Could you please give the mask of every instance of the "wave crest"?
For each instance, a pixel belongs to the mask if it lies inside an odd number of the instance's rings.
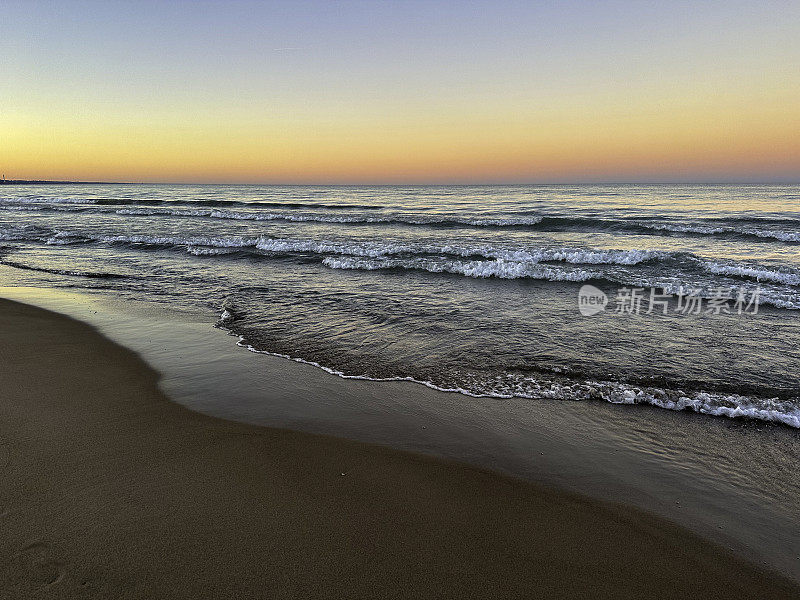
[[[541,265],[502,259],[479,261],[461,261],[457,260],[441,261],[426,259],[393,259],[389,258],[377,259],[366,259],[350,257],[325,257],[323,264],[334,269],[361,270],[383,270],[394,269],[421,270],[433,273],[453,273],[475,278],[486,278],[493,277],[505,279],[527,278],[554,281],[566,281],[579,282],[603,276],[599,273],[583,270],[567,270]]]

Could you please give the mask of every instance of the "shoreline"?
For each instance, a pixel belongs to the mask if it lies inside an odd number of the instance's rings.
[[[379,382],[341,379],[312,366],[269,355],[253,353],[237,346],[234,338],[214,327],[215,312],[180,310],[157,304],[114,299],[105,293],[73,292],[45,287],[1,287],[0,295],[90,324],[105,337],[137,354],[160,375],[159,387],[169,399],[195,412],[231,421],[342,438],[456,461],[600,501],[632,507],[674,523],[754,564],[800,582],[800,486],[793,475],[800,446],[798,432],[783,426],[764,426],[643,406],[627,407],[604,403],[517,399],[480,401],[406,382]]]
[[[212,590],[215,597],[256,597],[268,591],[287,597],[519,597],[533,594],[554,597],[658,597],[691,594],[709,597],[792,597],[798,589],[787,580],[752,565],[676,525],[637,510],[605,503],[460,463],[332,437],[231,422],[193,412],[169,400],[158,388],[158,376],[136,355],[101,336],[91,326],[42,309],[0,299],[6,381],[3,387],[4,477],[9,483],[2,497],[2,521],[7,532],[1,545],[3,585],[21,599],[55,589],[65,597],[196,597]]]

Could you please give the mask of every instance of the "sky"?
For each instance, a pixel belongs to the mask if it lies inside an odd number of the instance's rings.
[[[449,183],[653,181],[800,181],[800,1],[685,1],[419,2],[144,2],[45,2],[0,0],[0,170],[7,178],[66,179],[120,181],[300,183]]]

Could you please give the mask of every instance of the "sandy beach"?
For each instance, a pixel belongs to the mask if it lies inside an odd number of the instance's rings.
[[[464,465],[339,439],[230,422],[195,413],[169,401],[157,388],[158,375],[133,353],[103,338],[88,325],[30,306],[2,300],[2,414],[0,520],[4,534],[0,543],[0,593],[7,598],[198,598],[314,598],[667,597],[796,597],[797,588],[672,524],[640,512],[560,492]]]
[[[463,2],[191,1],[154,2],[10,0],[1,4],[0,205],[0,600],[552,600],[800,599],[800,135],[800,2]]]

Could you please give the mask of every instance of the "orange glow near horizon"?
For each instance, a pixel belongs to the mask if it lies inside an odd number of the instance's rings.
[[[471,115],[441,115],[441,121],[365,123],[306,123],[301,127],[278,123],[219,122],[207,125],[181,122],[179,115],[170,126],[136,122],[135,115],[112,123],[93,124],[90,119],[50,123],[21,118],[19,123],[4,122],[0,163],[8,177],[19,178],[142,181],[343,182],[602,180],[617,176],[624,178],[714,178],[751,172],[777,176],[800,172],[800,104],[755,114],[726,107],[665,110],[650,114],[613,114],[613,110],[588,114],[570,113],[518,116],[508,122]]]
[[[257,67],[267,60],[263,80],[236,70],[182,76],[179,67],[194,74],[195,63],[168,65],[141,60],[132,83],[108,70],[99,76],[98,56],[75,55],[88,63],[69,64],[74,80],[44,71],[0,88],[0,169],[8,178],[125,181],[306,183],[385,183],[467,182],[800,180],[800,76],[791,57],[799,44],[788,40],[761,58],[743,42],[737,57],[724,48],[709,48],[685,34],[697,52],[680,57],[657,54],[644,66],[609,43],[608,56],[616,60],[594,69],[582,51],[557,59],[542,54],[479,66],[445,56],[435,66],[401,62],[394,47],[370,64],[334,63],[324,55],[248,57]],[[476,40],[475,57],[483,57]]]

